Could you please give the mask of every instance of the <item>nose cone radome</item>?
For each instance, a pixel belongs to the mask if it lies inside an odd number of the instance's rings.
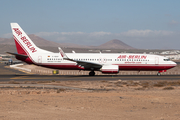
[[[172,61],[171,65],[174,67],[177,66],[177,63],[176,63]]]

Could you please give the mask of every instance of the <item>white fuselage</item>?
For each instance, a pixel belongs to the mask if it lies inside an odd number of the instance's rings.
[[[121,54],[117,53],[66,53],[67,56],[72,59],[75,60],[88,62],[100,64],[103,66],[104,65],[118,65],[120,70],[163,70],[171,68],[177,65],[173,62],[166,58],[162,56],[155,55],[141,54],[129,54],[125,53]],[[77,63],[72,61],[67,60],[63,60],[63,59],[59,53],[50,53],[46,54],[37,54],[33,55],[31,59],[34,64],[45,66],[52,68],[63,69],[71,69],[81,69],[77,67],[74,67],[78,64]],[[87,70],[89,69],[91,68],[87,68]]]

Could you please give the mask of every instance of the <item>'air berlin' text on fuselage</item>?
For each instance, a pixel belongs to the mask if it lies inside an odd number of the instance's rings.
[[[145,55],[121,55],[117,57],[120,59],[127,59],[125,58],[130,59],[146,59],[148,57]]]
[[[25,36],[22,36],[22,32],[17,28],[13,28],[13,29],[17,35],[21,37],[20,39],[21,39],[32,52],[33,53],[37,51],[32,45],[29,41]]]

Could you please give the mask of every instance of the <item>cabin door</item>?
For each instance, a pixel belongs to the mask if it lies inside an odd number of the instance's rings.
[[[159,58],[157,57],[155,57],[155,65],[158,65],[159,63]]]
[[[38,56],[38,63],[42,63],[42,56]]]

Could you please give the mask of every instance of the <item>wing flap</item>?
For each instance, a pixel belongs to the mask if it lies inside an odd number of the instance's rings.
[[[86,68],[94,68],[99,69],[103,66],[100,64],[95,63],[84,61],[70,60],[76,62],[77,64],[85,67]]]

